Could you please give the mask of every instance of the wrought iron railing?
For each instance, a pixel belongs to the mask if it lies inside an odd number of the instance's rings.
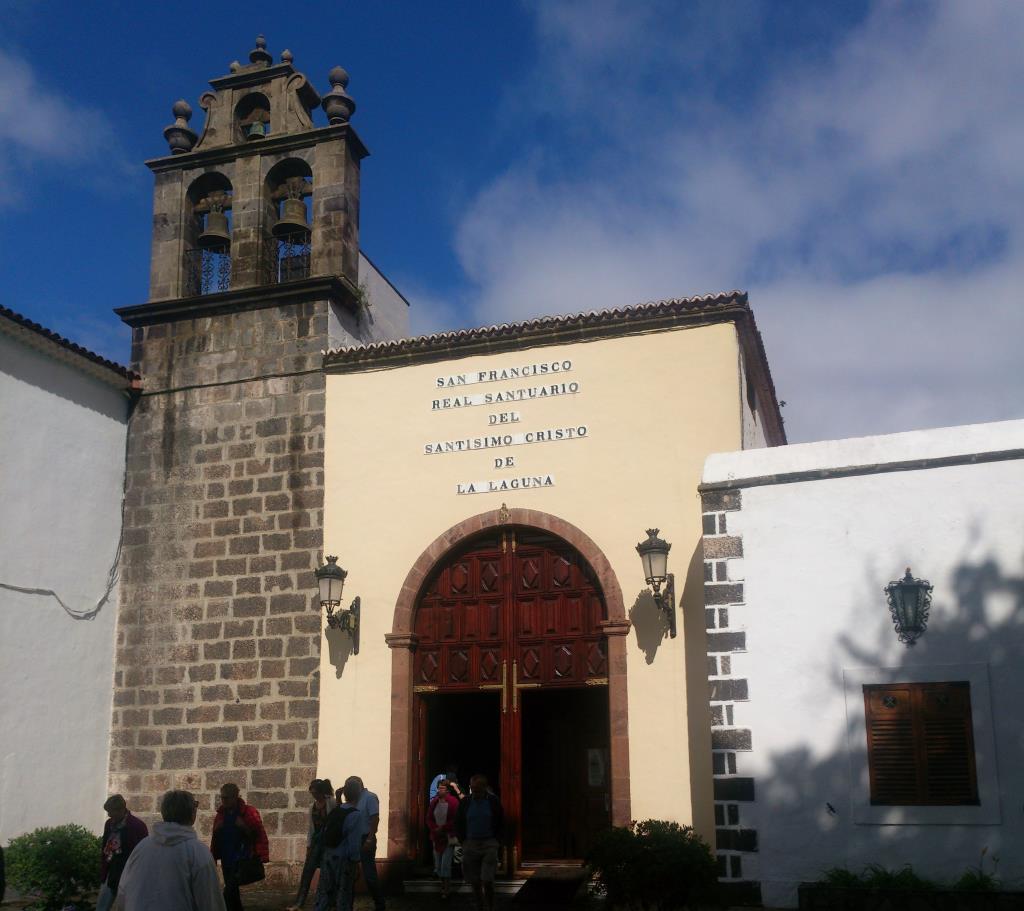
[[[184,296],[193,296],[210,294],[229,290],[231,274],[231,258],[229,246],[220,248],[198,248],[187,251],[185,259],[185,283]]]
[[[310,243],[308,234],[297,233],[275,238],[275,255],[274,281],[280,283],[303,279],[310,276]]]

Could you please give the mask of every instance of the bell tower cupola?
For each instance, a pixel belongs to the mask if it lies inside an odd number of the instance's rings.
[[[246,300],[281,293],[295,283],[330,279],[332,302],[358,306],[360,161],[369,153],[349,123],[357,105],[347,92],[348,72],[337,66],[328,73],[330,88],[322,97],[306,77],[294,68],[292,52],[284,50],[276,64],[261,34],[244,65],[236,60],[197,101],[206,116],[200,132],[193,128],[191,104],[181,99],[172,106],[173,122],[163,130],[170,155],[147,162],[156,177],[149,302],[153,303],[211,297],[209,303],[244,292]],[[327,122],[318,126],[316,115]]]

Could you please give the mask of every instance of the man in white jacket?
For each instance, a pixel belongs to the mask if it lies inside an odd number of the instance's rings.
[[[154,825],[152,834],[140,841],[128,859],[120,880],[115,911],[226,911],[214,860],[208,848],[199,840],[193,827],[197,805],[193,795],[186,791],[171,790],[163,796],[160,807],[163,822]]]

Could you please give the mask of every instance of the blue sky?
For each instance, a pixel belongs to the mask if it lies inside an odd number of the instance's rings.
[[[501,322],[739,288],[747,290],[761,327],[792,440],[810,440],[1024,416],[1024,309],[1019,288],[1024,277],[1024,61],[1024,3],[964,3],[626,2],[378,3],[114,4],[0,0],[0,229],[5,253],[2,303],[116,360],[127,359],[127,334],[110,310],[146,299],[152,178],[142,161],[166,153],[161,134],[176,98],[190,100],[201,128],[197,97],[264,33],[275,58],[285,47],[321,92],[333,64],[347,67],[358,108],[352,121],[373,154],[363,168],[362,247],[410,298],[417,331]]]

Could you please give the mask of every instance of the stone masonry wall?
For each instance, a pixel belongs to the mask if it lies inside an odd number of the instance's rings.
[[[273,880],[294,879],[304,857],[309,782],[316,773],[321,618],[313,570],[322,541],[325,387],[319,351],[327,345],[327,303],[320,301],[134,327],[133,368],[142,374],[144,391],[129,429],[128,476],[115,672],[110,775],[110,791],[124,793],[132,809],[148,821],[156,820],[160,794],[173,786],[194,791],[200,802],[198,832],[208,838],[220,785],[235,780],[246,799],[261,811],[270,839]]]

